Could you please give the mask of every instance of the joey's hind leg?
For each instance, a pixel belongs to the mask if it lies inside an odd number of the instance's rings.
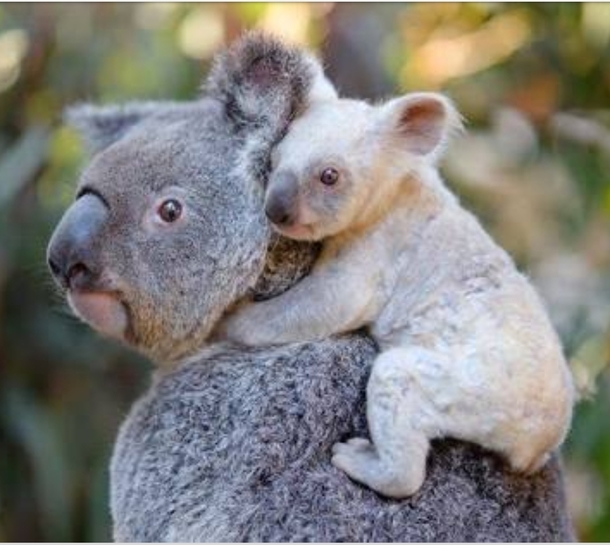
[[[433,408],[421,392],[418,377],[419,371],[428,369],[428,363],[433,360],[425,350],[396,348],[381,354],[375,361],[367,388],[367,416],[372,442],[359,437],[333,446],[332,463],[351,477],[383,495],[399,498],[411,495],[419,489],[424,481],[429,442],[430,425],[434,422]]]

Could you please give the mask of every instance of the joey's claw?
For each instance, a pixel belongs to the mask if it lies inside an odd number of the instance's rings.
[[[208,341],[213,343],[218,342],[223,342],[229,340],[226,331],[226,327],[224,321],[220,321],[213,329],[211,333],[208,338]]]
[[[234,332],[234,328],[233,327],[234,323],[232,318],[233,317],[229,316],[224,318],[219,322],[215,328],[214,333],[217,338],[227,340],[231,340]]]
[[[357,438],[352,438],[346,441],[345,444],[353,448],[359,449],[363,450],[368,449],[372,450],[373,444],[369,439],[356,437]]]
[[[371,442],[367,439],[363,438],[352,438],[344,442],[339,442],[333,445],[332,450],[333,454],[342,453],[349,453],[355,451],[366,451],[373,452],[373,446]]]
[[[332,464],[343,471],[349,476],[354,479],[368,485],[368,480],[371,470],[376,470],[378,465],[379,460],[372,446],[365,448],[360,448],[344,443],[338,443],[333,448],[333,455],[331,461]]]
[[[346,445],[345,443],[335,443],[332,447],[331,451],[333,455],[337,454],[342,452],[343,448],[347,446]]]
[[[213,341],[228,341],[236,343],[244,343],[243,340],[239,324],[234,317],[230,316],[219,322],[215,328],[211,337]]]
[[[220,328],[224,339],[228,341],[246,346],[259,346],[274,343],[272,339],[268,338],[265,324],[255,322],[243,317],[243,313],[231,316],[223,322]]]

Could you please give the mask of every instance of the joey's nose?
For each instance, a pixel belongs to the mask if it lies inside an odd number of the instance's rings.
[[[268,202],[265,207],[265,213],[268,219],[273,223],[279,225],[289,225],[292,221],[292,213],[290,207],[286,205],[279,201],[275,201],[273,202]]]
[[[100,274],[99,243],[100,232],[108,215],[108,209],[98,196],[91,194],[85,194],[75,202],[65,213],[52,236],[47,251],[47,262],[54,279],[63,288],[84,290],[92,288]]]
[[[298,180],[295,174],[291,172],[285,171],[277,174],[270,179],[265,200],[265,214],[272,223],[279,225],[288,225],[294,222],[296,217],[298,194]]]

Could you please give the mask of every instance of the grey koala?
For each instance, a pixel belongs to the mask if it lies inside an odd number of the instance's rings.
[[[83,133],[95,155],[81,177],[76,200],[64,215],[51,240],[48,252],[49,266],[78,315],[102,332],[136,347],[159,364],[147,393],[133,406],[118,435],[111,466],[111,505],[116,541],[570,541],[574,535],[566,512],[561,471],[556,455],[540,472],[529,478],[513,475],[498,457],[475,446],[452,440],[433,441],[426,481],[416,497],[399,501],[385,498],[351,481],[330,464],[331,446],[340,439],[366,434],[364,392],[376,348],[363,332],[313,342],[252,349],[205,342],[222,314],[248,295],[261,301],[284,291],[307,273],[318,254],[315,245],[282,240],[273,235],[263,214],[261,189],[268,174],[270,150],[313,95],[325,93],[325,81],[319,65],[306,53],[254,34],[219,56],[207,82],[207,93],[194,102],[134,104],[123,107],[81,107],[70,112],[70,120]]]

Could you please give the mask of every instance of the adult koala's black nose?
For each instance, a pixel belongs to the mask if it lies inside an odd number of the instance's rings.
[[[296,214],[298,195],[298,179],[294,173],[288,171],[284,171],[275,175],[270,179],[266,193],[265,204],[265,214],[272,223],[279,225],[287,225],[293,222]]]
[[[64,289],[82,290],[89,289],[94,285],[100,274],[99,252],[98,247],[100,232],[108,216],[108,208],[97,195],[87,193],[73,203],[65,213],[52,236],[47,249],[47,263],[56,282]]]

